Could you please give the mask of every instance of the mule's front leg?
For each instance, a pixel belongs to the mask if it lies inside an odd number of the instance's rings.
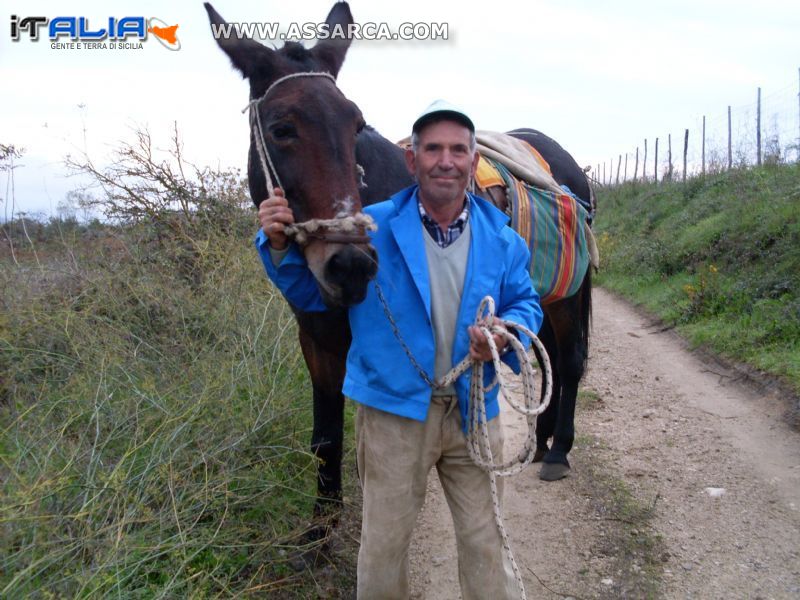
[[[346,346],[343,352],[335,352],[324,348],[300,327],[299,337],[304,356],[311,378],[313,389],[313,425],[311,449],[319,461],[317,475],[317,498],[314,509],[314,517],[330,517],[328,524],[315,533],[320,536],[328,534],[328,525],[335,525],[342,502],[342,460],[344,416],[344,398],[341,391],[345,372]]]
[[[328,385],[322,386],[313,383],[313,394],[314,423],[311,442],[311,450],[319,460],[317,478],[317,499],[314,509],[314,516],[330,516],[342,506],[342,472],[341,468],[343,448],[344,406],[344,397],[341,392],[341,382],[333,391]]]
[[[537,417],[536,428],[536,449],[533,462],[541,462],[549,451],[548,443],[554,432],[561,392],[559,374],[557,362],[558,356],[558,351],[553,330],[545,311],[545,318],[538,336],[545,348],[552,367],[552,382],[550,403],[545,411]],[[541,398],[543,401],[545,392],[544,370],[542,369]]]

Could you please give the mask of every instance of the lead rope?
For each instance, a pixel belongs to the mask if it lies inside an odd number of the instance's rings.
[[[377,295],[395,336],[414,367],[426,383],[433,389],[441,389],[450,385],[463,373],[471,368],[470,392],[468,414],[467,445],[471,458],[476,465],[488,473],[495,520],[506,555],[514,573],[521,599],[527,600],[521,573],[513,554],[503,520],[496,478],[517,474],[532,463],[534,454],[536,417],[547,409],[552,394],[552,371],[547,353],[537,336],[523,325],[497,318],[502,325],[486,325],[494,322],[495,305],[492,296],[486,296],[478,307],[475,323],[487,338],[495,371],[495,379],[489,387],[484,387],[484,361],[470,359],[468,355],[439,380],[435,382],[417,362],[403,338],[389,308],[381,288],[375,283]],[[491,450],[486,415],[485,392],[491,389],[498,384],[503,396],[513,409],[526,417],[528,432],[522,448],[515,457],[502,464],[495,464]],[[523,386],[523,406],[516,403],[509,394],[505,393],[506,384],[500,368],[500,356],[493,338],[494,334],[500,335],[509,343],[518,358]],[[544,394],[540,402],[535,393],[535,378],[536,370],[523,345],[512,332],[514,329],[529,337],[542,359]]]

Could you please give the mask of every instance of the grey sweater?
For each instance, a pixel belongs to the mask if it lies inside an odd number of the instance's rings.
[[[443,377],[453,366],[452,350],[455,336],[455,326],[461,301],[471,237],[469,221],[464,230],[454,242],[445,248],[441,248],[425,230],[423,234],[430,279],[432,322],[436,352],[435,359],[435,380]],[[434,395],[448,395],[455,394],[455,389],[452,385],[445,389],[433,391]],[[464,357],[455,357],[459,361]]]

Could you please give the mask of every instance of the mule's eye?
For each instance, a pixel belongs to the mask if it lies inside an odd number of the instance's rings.
[[[293,125],[286,123],[282,123],[274,125],[270,128],[270,132],[273,138],[277,141],[286,141],[297,137],[297,131]]]

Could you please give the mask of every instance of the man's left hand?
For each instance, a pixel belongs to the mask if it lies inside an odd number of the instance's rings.
[[[468,328],[470,340],[470,358],[474,360],[487,361],[492,361],[492,355],[488,340],[479,327],[473,325]],[[498,334],[493,334],[493,338],[499,354],[508,343],[505,337]],[[501,322],[496,317],[492,317],[494,325],[498,325],[503,327]]]

